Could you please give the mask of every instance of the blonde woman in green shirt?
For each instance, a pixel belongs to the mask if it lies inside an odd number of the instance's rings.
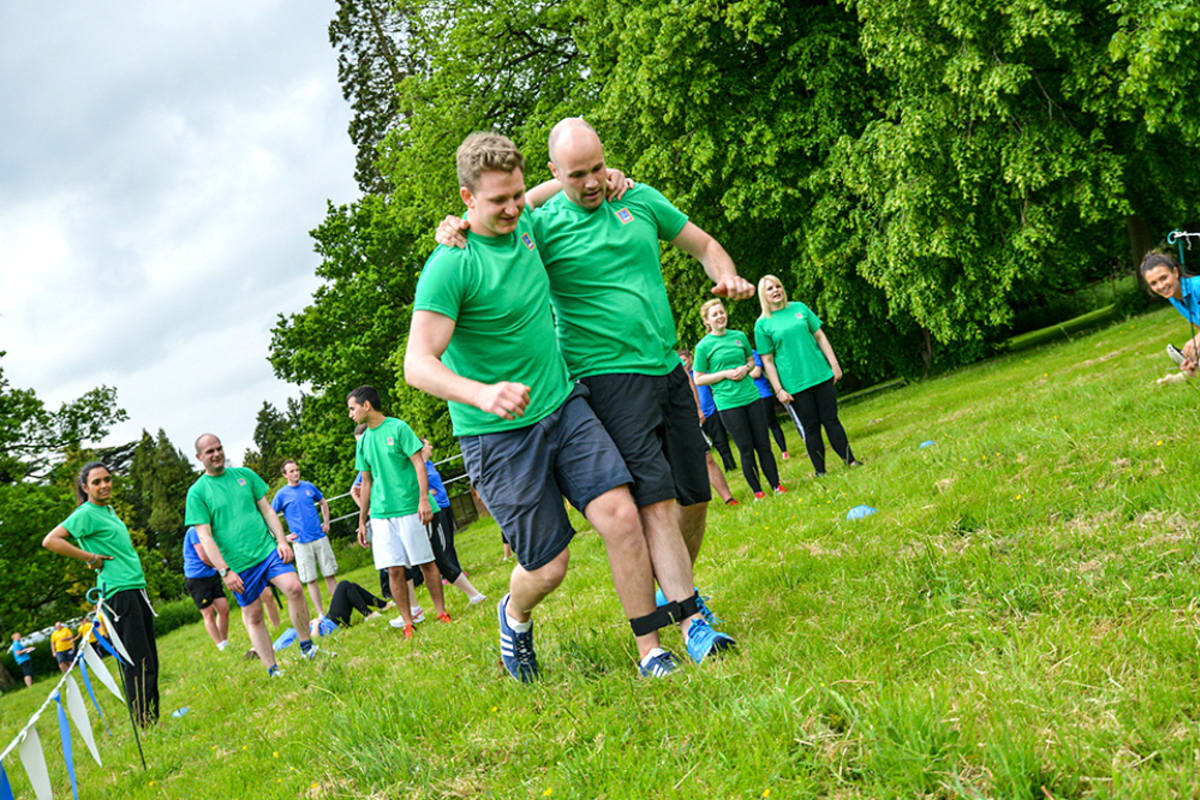
[[[761,372],[754,362],[752,348],[744,332],[727,330],[727,315],[722,301],[713,298],[701,306],[701,318],[709,332],[696,346],[693,365],[696,384],[710,386],[722,423],[733,438],[739,450],[743,474],[758,501],[765,497],[758,473],[760,468],[776,494],[784,493],[770,444],[766,411],[759,401],[759,393],[754,380]],[[759,458],[756,466],[755,453]]]
[[[755,342],[768,379],[779,401],[794,408],[804,430],[806,449],[818,477],[825,475],[825,449],[820,430],[823,426],[832,447],[849,466],[859,466],[850,448],[845,431],[838,417],[835,384],[843,375],[832,346],[822,329],[822,322],[812,310],[802,302],[789,302],[781,282],[776,276],[767,274],[759,280],[758,291],[762,312],[755,326]]]
[[[102,462],[90,462],[82,468],[75,485],[78,506],[74,512],[43,539],[43,547],[60,555],[84,561],[89,569],[97,572],[97,583],[117,633],[130,657],[131,664],[121,664],[124,686],[134,717],[143,726],[155,723],[159,712],[158,661],[152,609],[145,590],[146,582],[139,557],[133,547],[128,529],[112,509],[112,474]],[[67,537],[73,537],[79,546],[70,543]]]

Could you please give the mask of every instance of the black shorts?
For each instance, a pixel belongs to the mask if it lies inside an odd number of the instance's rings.
[[[566,548],[574,534],[563,502],[564,498],[582,512],[590,502],[611,489],[630,483],[630,476],[614,444],[586,402],[587,388],[578,385],[559,408],[537,423],[518,429],[459,438],[465,464],[472,483],[511,544],[521,566],[530,571],[549,563]]]
[[[701,432],[693,393],[682,364],[667,375],[655,376],[630,373],[619,373],[589,376],[581,380],[591,391],[589,403],[615,443],[633,477],[633,494],[636,505],[642,507],[674,498],[683,507],[711,500],[705,455],[707,447]]]
[[[22,672],[25,677],[31,677],[33,674],[33,664],[31,659],[26,661],[20,664]]]
[[[74,660],[75,652],[73,648],[71,650],[59,651],[55,653],[56,661],[61,664],[64,663],[70,663]]]
[[[198,578],[187,578],[185,582],[185,588],[191,596],[197,608],[202,610],[209,607],[215,600],[225,597],[223,581],[218,575]]]

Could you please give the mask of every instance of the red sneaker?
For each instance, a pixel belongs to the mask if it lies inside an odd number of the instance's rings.
[[[774,493],[778,495],[781,494],[787,493],[787,489],[781,485],[774,488]]]
[[[790,458],[789,453],[786,451],[782,451],[781,456],[782,454],[782,459],[787,460]]]
[[[445,623],[450,623],[451,619],[447,612],[443,612],[438,615],[438,621]]]
[[[740,505],[739,501],[735,497],[730,497],[729,499],[725,501],[725,505],[736,506]]]
[[[403,634],[406,639],[410,639],[413,638],[414,632],[414,628],[412,624],[404,626]]]
[[[758,491],[754,493],[754,500],[761,500],[765,498],[765,493],[762,491]]]

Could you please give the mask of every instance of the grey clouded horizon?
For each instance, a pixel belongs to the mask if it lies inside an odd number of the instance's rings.
[[[32,388],[53,408],[99,384],[113,385],[131,420],[114,428],[105,444],[122,442],[161,428],[188,455],[195,435],[210,430],[221,435],[235,464],[252,441],[255,414],[265,399],[281,406],[300,389],[275,379],[265,356],[276,315],[301,310],[319,284],[309,231],[325,217],[326,200],[344,204],[360,196],[353,179],[354,150],[345,131],[351,114],[336,80],[336,56],[326,37],[334,3],[84,4],[42,5],[0,1],[0,108],[4,109],[5,146],[0,149],[0,350],[7,351],[0,364],[12,386]]]

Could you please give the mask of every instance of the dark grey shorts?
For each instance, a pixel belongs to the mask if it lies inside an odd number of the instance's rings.
[[[531,571],[547,564],[566,548],[574,534],[563,503],[564,498],[582,512],[590,502],[611,489],[633,481],[615,446],[586,401],[587,388],[579,385],[557,410],[535,424],[515,430],[461,437],[460,443],[469,477],[524,568]]]
[[[590,376],[581,379],[591,392],[589,403],[616,445],[633,477],[633,494],[636,505],[642,507],[666,500],[675,499],[684,506],[708,502],[711,498],[705,455],[707,448],[699,426],[696,404],[686,373],[681,365],[672,372],[662,376],[622,373]]]

